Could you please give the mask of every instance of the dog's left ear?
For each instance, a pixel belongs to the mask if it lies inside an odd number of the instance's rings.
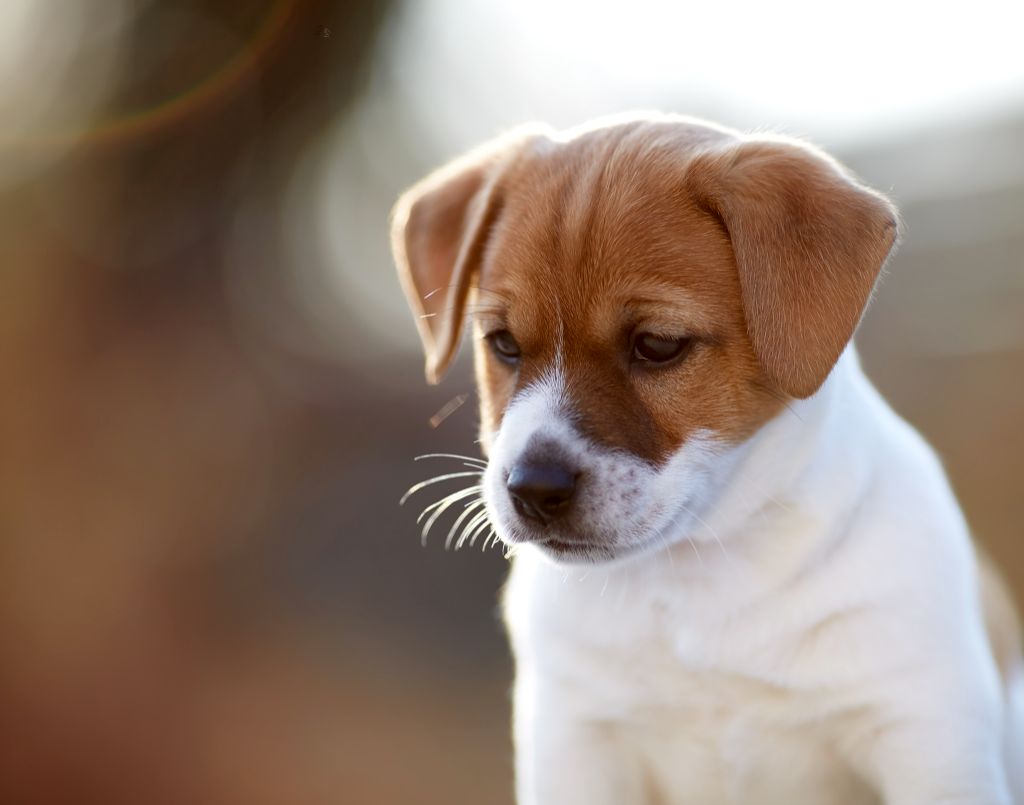
[[[696,156],[688,173],[691,188],[700,201],[722,221],[731,239],[739,274],[743,305],[752,346],[768,378],[783,392],[800,399],[811,395],[821,386],[853,335],[868,302],[878,276],[898,237],[898,213],[889,201],[851,178],[834,160],[808,146],[781,140],[746,140]]]
[[[501,208],[501,195],[498,185],[505,165],[526,141],[541,134],[535,127],[524,127],[477,149],[434,172],[404,193],[395,206],[392,217],[391,242],[396,266],[424,348],[426,379],[433,384],[439,382],[452,362],[458,349],[469,288],[480,261],[488,234]]]

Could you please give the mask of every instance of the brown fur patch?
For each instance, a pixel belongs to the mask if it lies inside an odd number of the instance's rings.
[[[807,396],[821,384],[853,332],[895,235],[895,215],[888,203],[853,182],[828,158],[796,143],[749,139],[714,127],[676,120],[639,120],[586,131],[568,139],[549,136],[514,137],[421,183],[399,204],[395,232],[396,251],[415,310],[424,308],[417,296],[428,285],[448,284],[450,295],[422,329],[431,379],[436,379],[453,354],[465,301],[474,317],[483,432],[495,432],[511,397],[560,363],[578,428],[594,441],[660,463],[697,430],[709,430],[728,442],[741,441],[777,412],[789,395]],[[658,367],[631,362],[631,339],[636,332],[694,339],[690,355],[673,366]],[[498,361],[480,338],[497,329],[509,329],[523,350],[518,368]]]
[[[573,414],[580,432],[597,442],[658,463],[668,457],[697,429],[711,429],[727,440],[742,440],[780,408],[779,395],[771,391],[748,340],[737,272],[729,239],[718,221],[687,196],[684,187],[687,149],[693,147],[685,129],[638,124],[620,129],[601,130],[567,143],[550,143],[518,158],[502,179],[517,192],[505,191],[506,204],[492,231],[480,278],[486,300],[495,301],[500,311],[485,311],[476,316],[478,337],[493,329],[510,329],[523,349],[518,371],[493,359],[478,341],[477,365],[483,401],[483,427],[494,431],[510,398],[551,369],[561,340],[562,363]],[[631,361],[631,337],[639,331],[695,338],[693,350],[680,364],[664,368],[644,366]]]

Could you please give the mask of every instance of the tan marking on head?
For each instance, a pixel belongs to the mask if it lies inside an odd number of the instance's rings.
[[[781,408],[787,395],[807,396],[822,383],[853,331],[894,235],[894,212],[885,201],[851,181],[828,158],[795,143],[750,141],[724,130],[680,120],[639,120],[563,138],[538,138],[503,161],[493,185],[502,202],[488,220],[472,271],[477,278],[476,357],[484,435],[496,431],[511,397],[560,363],[577,428],[597,442],[660,463],[699,429],[731,442],[745,439]],[[630,363],[630,337],[637,331],[695,338],[690,356],[673,367],[653,368]],[[518,370],[497,361],[479,337],[494,329],[509,329],[523,350]]]

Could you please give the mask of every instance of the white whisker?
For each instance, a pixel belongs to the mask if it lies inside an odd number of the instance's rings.
[[[485,518],[469,537],[468,542],[470,546],[474,546],[476,539],[490,527],[489,519]]]
[[[487,548],[498,548],[504,544],[500,538],[493,524],[491,524],[491,531],[486,542]]]
[[[429,531],[443,513],[455,503],[467,497],[479,495],[481,487],[478,484],[467,489],[461,490],[446,497],[424,510],[422,517],[431,507],[437,507],[435,511],[425,523],[421,533],[422,542],[425,546]]]
[[[465,472],[451,473],[431,478],[416,484],[409,489],[403,496],[400,501],[401,506],[407,499],[418,491],[430,485],[451,479],[467,477],[477,477],[482,476],[483,472]]]
[[[485,508],[475,516],[464,528],[455,545],[455,550],[459,550],[465,544],[468,534],[479,526],[481,522],[486,522],[488,514]]]
[[[449,458],[469,462],[473,465],[481,467],[486,467],[487,463],[485,460],[460,454],[444,453],[431,453],[414,457],[413,461],[419,461],[424,459],[439,458]]]
[[[450,550],[453,540],[461,525],[480,507],[484,505],[484,501],[480,498],[467,504],[464,510],[455,521],[451,527],[445,539],[445,549]],[[456,549],[458,548],[458,544],[456,544]]]
[[[696,542],[688,533],[685,538],[690,545],[695,554],[698,561],[703,568],[703,560]]]
[[[478,484],[454,492],[429,505],[421,512],[416,521],[418,525],[429,512],[445,504],[453,503],[462,498],[474,492],[479,492],[482,487]]]

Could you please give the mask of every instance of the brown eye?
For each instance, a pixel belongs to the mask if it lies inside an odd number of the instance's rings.
[[[508,330],[498,330],[489,334],[485,337],[495,354],[500,360],[513,365],[517,363],[520,356],[520,347],[512,335]]]
[[[689,351],[692,344],[692,339],[688,337],[674,338],[667,338],[648,333],[639,333],[634,336],[633,342],[632,359],[638,363],[664,364],[684,357]]]

